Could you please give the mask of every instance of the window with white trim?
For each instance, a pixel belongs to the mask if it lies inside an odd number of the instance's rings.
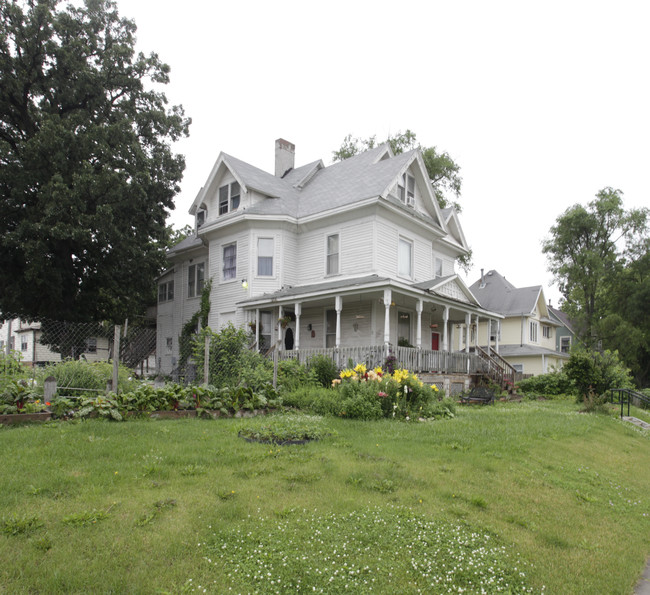
[[[203,288],[205,279],[205,263],[199,263],[188,266],[188,297],[195,297],[199,296]]]
[[[571,337],[567,336],[564,336],[560,338],[560,352],[563,353],[568,353],[570,352],[571,342]]]
[[[337,315],[336,310],[326,310],[326,331],[325,335],[326,342],[325,346],[328,348],[335,347],[336,345],[336,327]]]
[[[339,234],[332,234],[327,237],[327,242],[326,275],[334,275],[339,273],[339,240],[340,242]]]
[[[414,177],[406,173],[404,173],[398,182],[398,193],[400,200],[409,206],[414,206],[415,200],[415,181]]]
[[[236,279],[237,246],[236,242],[223,246],[223,281]]]
[[[542,332],[543,338],[548,339],[552,338],[552,330],[550,326],[546,325],[542,325]]]
[[[441,258],[436,257],[434,261],[435,273],[434,277],[436,278],[444,276],[443,275],[443,262]]]
[[[28,348],[28,341],[26,336],[22,336],[24,337],[21,337],[21,351],[26,352]]]
[[[173,349],[173,338],[171,337],[167,337],[166,340],[166,353],[171,354]]]
[[[538,341],[538,323],[535,321],[530,321],[529,326],[529,341],[535,343],[539,342]]]
[[[218,192],[219,200],[219,216],[235,210],[239,207],[241,194],[240,184],[236,181],[220,187]]]
[[[413,245],[411,241],[399,237],[398,250],[398,275],[403,277],[412,278]]]
[[[258,261],[257,270],[258,276],[273,276],[274,238],[258,238]]]
[[[95,337],[90,337],[86,339],[86,352],[89,353],[96,353],[97,351],[97,338]]]
[[[170,281],[159,284],[158,302],[161,303],[168,301],[172,301],[174,298],[174,281],[170,279]]]

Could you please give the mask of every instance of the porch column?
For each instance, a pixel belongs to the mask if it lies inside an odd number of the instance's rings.
[[[498,355],[499,351],[499,338],[501,326],[501,321],[497,319],[496,323],[495,342],[495,350]]]
[[[423,346],[421,345],[422,341],[422,330],[421,326],[423,306],[423,300],[419,299],[416,305],[417,318],[416,335],[416,345],[419,350]]]
[[[294,346],[297,352],[299,350],[300,342],[300,326],[301,306],[301,302],[294,303],[294,311],[296,318],[296,326],[294,340]]]
[[[336,336],[335,345],[337,349],[340,348],[341,322],[342,298],[339,294],[335,298],[336,322]]]
[[[390,289],[385,289],[384,292],[384,300],[383,298],[385,309],[384,334],[384,343],[387,347],[390,342],[390,308],[392,297],[392,293]]]
[[[479,317],[477,313],[476,318],[476,325],[475,342],[475,346],[479,347]]]
[[[282,340],[282,329],[279,320],[281,318],[284,316],[283,306],[278,306],[278,320],[276,323],[276,350],[278,350],[281,344]]]
[[[255,339],[258,353],[260,350],[259,346],[260,334],[260,311],[258,307],[255,312]]]
[[[443,337],[442,348],[444,352],[448,352],[448,329],[449,311],[449,307],[445,306],[443,310]]]
[[[465,351],[467,353],[469,353],[470,345],[471,318],[471,314],[467,313],[465,317],[465,323],[466,327],[465,332],[466,330]]]

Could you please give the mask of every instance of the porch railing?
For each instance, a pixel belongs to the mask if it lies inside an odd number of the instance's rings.
[[[405,368],[414,372],[437,372],[447,374],[474,374],[484,371],[484,364],[475,354],[460,352],[450,352],[429,350],[405,347],[388,347],[384,345],[374,346],[330,348],[317,348],[294,350],[279,350],[278,355],[279,360],[296,359],[302,363],[307,363],[314,355],[324,355],[332,359],[341,368],[363,363],[369,368],[384,366],[388,357],[394,356],[394,368]]]

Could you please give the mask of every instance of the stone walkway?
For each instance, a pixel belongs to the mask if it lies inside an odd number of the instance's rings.
[[[634,590],[634,595],[650,595],[650,560],[648,558],[645,569]],[[650,424],[644,421],[634,417],[623,417],[622,419],[646,430],[650,430]]]
[[[625,416],[621,418],[623,419],[621,420],[626,421],[638,426],[645,430],[650,430],[650,424],[644,421],[634,417],[629,417]]]
[[[634,591],[634,595],[650,595],[650,559],[648,559],[644,572],[636,586]]]

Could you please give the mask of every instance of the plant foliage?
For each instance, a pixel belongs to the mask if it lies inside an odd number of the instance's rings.
[[[184,169],[184,157],[172,153],[169,144],[188,134],[189,121],[179,106],[168,108],[165,95],[155,88],[169,82],[169,68],[155,55],[135,54],[135,23],[119,17],[114,1],[92,0],[61,7],[58,0],[0,2],[0,219],[4,224],[0,245],[0,309],[31,318],[116,321],[140,312],[154,297],[155,278],[163,264],[167,236],[165,221]]]

